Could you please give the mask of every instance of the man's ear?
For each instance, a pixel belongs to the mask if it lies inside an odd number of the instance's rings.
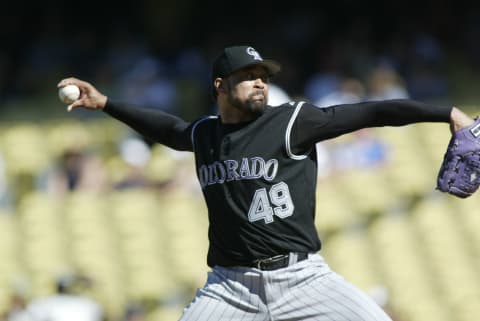
[[[221,78],[216,78],[214,81],[214,87],[216,88],[217,92],[221,92],[225,93],[226,91],[226,84],[225,79]]]

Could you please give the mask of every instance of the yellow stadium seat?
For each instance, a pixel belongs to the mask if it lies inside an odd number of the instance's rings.
[[[0,138],[1,138],[0,144],[5,158],[7,172],[14,176],[25,174],[30,175],[36,175],[49,166],[52,160],[50,146],[49,144],[45,144],[44,137],[44,131],[42,127],[34,124],[29,123],[27,124],[18,124],[7,129]]]
[[[369,232],[372,239],[380,266],[381,273],[385,276],[385,283],[391,291],[392,305],[400,312],[413,320],[419,320],[420,315],[425,320],[449,320],[449,311],[442,303],[441,298],[436,291],[435,279],[431,276],[426,268],[422,255],[418,250],[418,244],[415,239],[415,235],[407,215],[397,215],[381,217],[370,227]],[[408,292],[404,289],[408,285]]]
[[[431,163],[433,168],[439,167],[441,163],[449,141],[451,137],[451,135],[448,124],[428,123],[420,123],[415,125],[416,134],[417,138],[421,145],[424,151],[424,154]]]
[[[391,189],[385,173],[385,168],[379,167],[354,170],[345,173],[336,179],[338,188],[337,192],[344,194],[350,205],[354,208],[356,215],[360,215],[362,221],[368,220],[372,216],[386,212],[393,208],[398,200],[398,195],[395,194],[395,188]]]
[[[318,183],[316,194],[317,202],[315,220],[316,227],[320,234],[334,232],[346,227],[359,223],[361,217],[354,206],[354,204],[351,204],[342,190],[340,190],[333,179]]]
[[[480,311],[480,290],[477,285],[480,281],[475,265],[477,260],[473,260],[469,248],[470,240],[465,238],[465,234],[458,218],[459,213],[445,197],[435,197],[437,198],[425,199],[414,208],[413,216],[416,228],[419,230],[420,242],[425,249],[425,254],[437,279],[437,285],[442,291],[444,299],[450,309],[456,313],[463,315],[466,311],[462,310],[467,307],[462,303],[468,298],[475,303],[473,305],[478,306]]]
[[[435,186],[436,168],[428,158],[423,144],[418,138],[416,131],[415,126],[406,126],[395,128],[379,128],[378,131],[389,146],[389,158],[387,163],[388,185],[391,190],[396,190],[398,195],[406,197],[421,195],[432,192]]]
[[[92,146],[93,140],[92,133],[86,124],[82,122],[74,120],[68,120],[54,123],[49,126],[47,138],[49,147],[51,145],[51,152],[56,157],[60,157],[65,151],[82,151]]]
[[[376,268],[375,262],[369,241],[365,230],[347,230],[337,233],[333,236],[326,239],[322,252],[328,264],[337,272],[356,285],[365,290],[371,289],[378,285],[383,283]]]

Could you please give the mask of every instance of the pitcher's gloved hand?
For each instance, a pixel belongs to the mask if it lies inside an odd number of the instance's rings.
[[[437,177],[437,189],[443,192],[446,192],[461,198],[466,198],[473,194],[478,188],[480,184],[480,119],[478,116],[472,125],[458,130],[453,134],[450,141]]]

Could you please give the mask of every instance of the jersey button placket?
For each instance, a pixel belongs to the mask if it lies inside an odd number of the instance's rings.
[[[230,136],[225,136],[222,140],[221,147],[221,151],[220,156],[222,159],[227,156],[230,152],[231,143],[231,139]]]

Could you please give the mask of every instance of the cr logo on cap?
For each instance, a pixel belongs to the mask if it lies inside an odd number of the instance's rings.
[[[251,55],[252,56],[254,60],[258,60],[262,61],[263,60],[259,53],[252,47],[248,47],[246,50],[247,54]]]

